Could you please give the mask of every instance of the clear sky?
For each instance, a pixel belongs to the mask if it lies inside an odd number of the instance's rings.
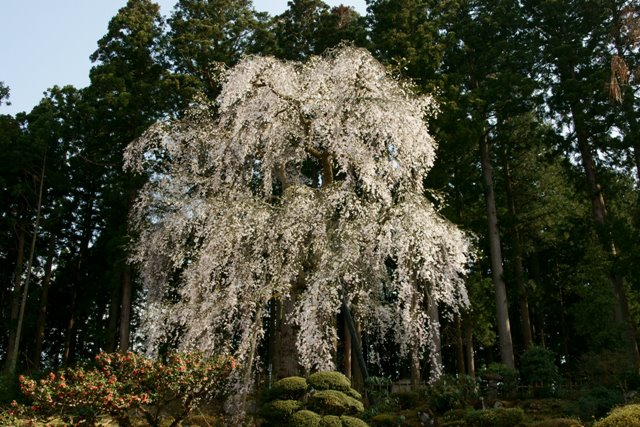
[[[0,114],[14,114],[21,111],[30,111],[39,101],[47,89],[55,85],[62,86],[69,84],[79,88],[89,85],[90,56],[96,48],[96,43],[106,32],[109,20],[126,4],[126,0],[0,0],[0,80],[10,87],[10,106],[0,105]],[[287,8],[287,0],[253,0],[254,8],[259,11],[266,11],[273,15],[282,13]],[[365,14],[366,8],[365,0],[324,0],[331,6],[342,4],[353,6],[360,14]],[[161,13],[167,17],[177,0],[160,0]]]

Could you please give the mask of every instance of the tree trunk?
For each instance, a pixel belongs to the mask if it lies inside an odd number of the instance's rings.
[[[45,270],[40,298],[36,328],[34,347],[32,355],[32,363],[34,370],[39,371],[41,366],[41,360],[42,346],[45,332],[48,296],[52,273],[53,262],[55,255],[55,239],[52,234],[50,242],[49,252],[45,266]]]
[[[68,367],[73,359],[75,348],[76,319],[77,291],[77,286],[73,286],[72,291],[70,309],[69,317],[67,321],[67,325],[65,333],[65,341],[63,355],[63,365]]]
[[[457,373],[462,374],[466,373],[465,363],[464,344],[463,346],[462,328],[460,316],[457,312],[454,316],[455,339],[456,359]]]
[[[491,165],[490,146],[486,132],[480,139],[480,152],[482,172],[485,189],[485,201],[488,224],[488,235],[489,241],[492,276],[495,289],[498,330],[500,345],[502,363],[511,368],[515,368],[513,348],[510,325],[506,287],[503,276],[503,265],[494,190],[492,166]]]
[[[504,163],[506,194],[509,210],[512,217],[512,225],[510,231],[512,237],[514,252],[514,271],[516,285],[518,292],[518,296],[520,312],[520,324],[524,350],[530,348],[533,344],[528,298],[528,291],[525,282],[520,234],[518,230],[517,219],[517,210],[513,191],[511,169],[508,159],[508,154],[506,154]]]
[[[18,361],[21,336],[22,332],[22,328],[28,295],[36,244],[37,240],[42,207],[42,198],[44,182],[44,177],[47,157],[45,152],[42,162],[41,174],[39,178],[39,189],[36,202],[36,216],[33,231],[24,288],[22,291],[22,295],[18,317],[13,347],[8,349],[7,358],[6,372],[12,376],[15,372]]]
[[[277,325],[276,332],[278,336],[278,341],[280,349],[277,364],[274,368],[277,379],[301,374],[302,368],[299,362],[299,355],[296,344],[298,328],[289,322],[294,310],[296,293],[292,290],[292,295],[287,300],[282,300],[278,306],[278,314],[276,319]]]
[[[346,324],[348,328],[348,331],[351,337],[352,351],[355,352],[359,369],[362,375],[363,381],[366,385],[369,379],[369,376],[364,357],[364,354],[360,343],[359,334],[356,325],[352,316],[349,308],[345,302],[342,303],[342,308],[345,318]]]
[[[120,314],[120,309],[121,297],[120,293],[121,289],[117,286],[113,286],[111,294],[111,299],[109,309],[109,316],[107,328],[107,336],[105,346],[105,351],[109,353],[116,351],[118,341],[117,339],[119,334],[118,321]]]
[[[119,335],[119,349],[120,353],[125,353],[128,351],[130,344],[130,329],[131,315],[132,293],[131,267],[127,264],[123,273],[122,286],[122,296]]]
[[[16,262],[13,285],[13,291],[11,295],[10,326],[7,349],[7,355],[12,354],[17,341],[17,326],[16,328],[20,307],[20,298],[22,287],[22,277],[24,265],[24,249],[26,238],[26,234],[25,227],[19,225],[17,232],[17,247]],[[8,373],[12,373],[9,359],[8,357],[3,370]]]
[[[467,374],[475,378],[475,364],[474,360],[473,337],[473,330],[471,314],[467,312],[464,314],[463,321],[464,332],[465,346],[465,350]]]
[[[352,344],[351,335],[349,332],[349,328],[346,316],[342,316],[344,317],[343,325],[344,323],[344,330],[343,334],[344,338],[343,343],[343,372],[345,376],[351,380],[352,378],[352,356],[351,352]]]
[[[429,321],[431,324],[430,329],[433,334],[433,341],[431,349],[430,360],[431,375],[429,381],[432,383],[440,378],[443,372],[442,351],[441,345],[440,324],[438,306],[432,297],[428,295],[427,302],[427,312]]]
[[[616,246],[608,230],[608,215],[602,190],[597,178],[596,166],[589,143],[585,125],[581,113],[576,104],[570,104],[577,141],[585,174],[589,188],[593,214],[598,228],[597,231],[604,249],[609,255],[611,265],[609,273],[609,278],[614,298],[614,313],[616,321],[625,326],[627,342],[633,362],[636,368],[640,368],[640,353],[638,347],[635,328],[630,317],[628,303],[622,277],[614,271],[618,255]]]

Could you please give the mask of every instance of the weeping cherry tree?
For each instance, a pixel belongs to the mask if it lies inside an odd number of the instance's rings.
[[[305,63],[282,62],[273,58],[249,57],[223,73],[223,90],[215,104],[198,103],[181,120],[156,124],[126,149],[127,167],[150,177],[138,198],[131,220],[138,236],[132,253],[147,291],[147,335],[152,351],[167,345],[210,352],[234,354],[249,372],[256,366],[258,345],[265,339],[274,301],[281,316],[278,345],[290,371],[335,369],[335,346],[339,338],[336,318],[343,306],[349,307],[369,344],[392,334],[399,355],[436,353],[432,347],[439,325],[427,306],[433,302],[453,313],[469,305],[464,280],[471,245],[466,235],[438,214],[425,195],[422,181],[434,162],[436,146],[424,119],[436,112],[432,97],[416,96],[410,85],[391,76],[366,50],[343,46]],[[432,365],[432,376],[438,376],[440,367]]]

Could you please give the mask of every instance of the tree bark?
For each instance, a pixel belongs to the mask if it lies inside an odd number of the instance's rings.
[[[34,370],[39,371],[41,366],[41,356],[46,324],[46,319],[48,300],[48,296],[51,280],[53,263],[55,255],[55,239],[52,234],[50,242],[49,252],[45,266],[45,270],[39,304],[38,315],[36,326],[35,341],[32,356],[32,364]]]
[[[20,298],[22,287],[22,277],[24,265],[24,249],[26,238],[25,226],[19,226],[17,232],[17,247],[16,262],[13,285],[13,291],[11,295],[10,327],[8,340],[7,351],[8,355],[12,353],[17,341],[17,328],[16,326],[19,314],[20,306]],[[10,360],[7,360],[4,366],[4,371],[10,374]]]
[[[352,356],[351,352],[352,344],[351,334],[349,332],[349,325],[348,327],[346,316],[344,316],[344,330],[343,334],[344,338],[343,343],[343,372],[345,376],[351,380],[352,378]]]
[[[609,273],[609,278],[614,298],[614,313],[616,321],[624,325],[626,334],[627,342],[633,362],[636,368],[640,368],[640,353],[638,347],[635,328],[630,316],[628,302],[624,288],[623,279],[615,270],[615,266],[618,255],[616,246],[608,230],[608,214],[602,190],[597,178],[597,170],[589,142],[585,124],[583,120],[581,111],[574,101],[570,106],[579,150],[586,179],[589,187],[592,210],[597,227],[598,234],[603,247],[608,254],[611,265]]]
[[[454,316],[455,339],[456,359],[457,373],[462,374],[466,373],[465,363],[464,344],[463,346],[462,328],[460,316],[457,312]]]
[[[503,275],[503,260],[502,256],[497,214],[495,202],[494,185],[488,136],[485,132],[480,139],[480,151],[481,165],[485,191],[485,203],[487,215],[492,277],[495,289],[497,319],[502,363],[511,368],[515,368],[512,339],[508,309],[508,304],[506,286]]]
[[[465,346],[465,354],[466,362],[467,374],[475,378],[475,364],[474,360],[473,337],[473,328],[472,323],[471,314],[467,312],[464,314],[463,321],[464,334]]]
[[[442,349],[441,343],[440,322],[438,306],[434,299],[430,296],[427,297],[427,311],[429,322],[431,322],[431,330],[433,334],[433,344],[431,349],[432,353],[430,356],[431,374],[429,381],[433,382],[440,378],[440,377],[443,372]]]
[[[275,366],[276,378],[282,378],[301,374],[302,368],[299,362],[299,355],[296,344],[298,328],[289,322],[294,310],[296,293],[292,290],[292,295],[288,299],[280,301],[277,319],[276,318],[278,341],[280,349],[279,354],[280,356],[277,361],[277,365]]]
[[[28,295],[34,257],[42,208],[42,199],[47,155],[46,157],[46,150],[42,162],[42,166],[39,181],[39,189],[36,202],[36,215],[31,242],[26,276],[18,316],[14,342],[12,347],[8,349],[6,370],[8,374],[13,375],[17,367],[22,328]]]
[[[125,353],[128,351],[130,344],[130,328],[131,316],[132,294],[132,288],[131,269],[129,265],[126,265],[123,273],[122,286],[122,295],[119,332],[119,353]]]
[[[510,231],[512,237],[514,252],[513,257],[514,273],[518,296],[521,323],[520,326],[524,349],[532,348],[533,342],[530,317],[527,288],[525,282],[521,242],[520,234],[518,229],[517,220],[517,211],[513,189],[511,170],[507,154],[504,164],[507,202],[512,219],[512,224]]]

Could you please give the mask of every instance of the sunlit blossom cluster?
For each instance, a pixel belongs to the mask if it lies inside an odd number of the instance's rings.
[[[148,295],[147,332],[152,349],[166,340],[187,349],[233,354],[244,367],[252,366],[265,327],[269,301],[295,299],[295,308],[287,321],[297,326],[300,363],[309,370],[334,368],[333,347],[338,337],[335,320],[344,302],[350,307],[369,344],[393,330],[399,354],[428,348],[439,325],[427,315],[428,298],[453,312],[469,304],[463,281],[471,244],[465,234],[439,214],[424,195],[423,180],[434,162],[436,145],[424,120],[436,110],[431,98],[416,96],[409,85],[392,77],[366,50],[343,47],[304,63],[284,62],[271,58],[249,57],[225,72],[222,92],[214,105],[198,104],[179,121],[157,124],[129,146],[126,154],[127,168],[148,174],[149,180],[140,193],[132,219],[138,234],[133,253]]]

